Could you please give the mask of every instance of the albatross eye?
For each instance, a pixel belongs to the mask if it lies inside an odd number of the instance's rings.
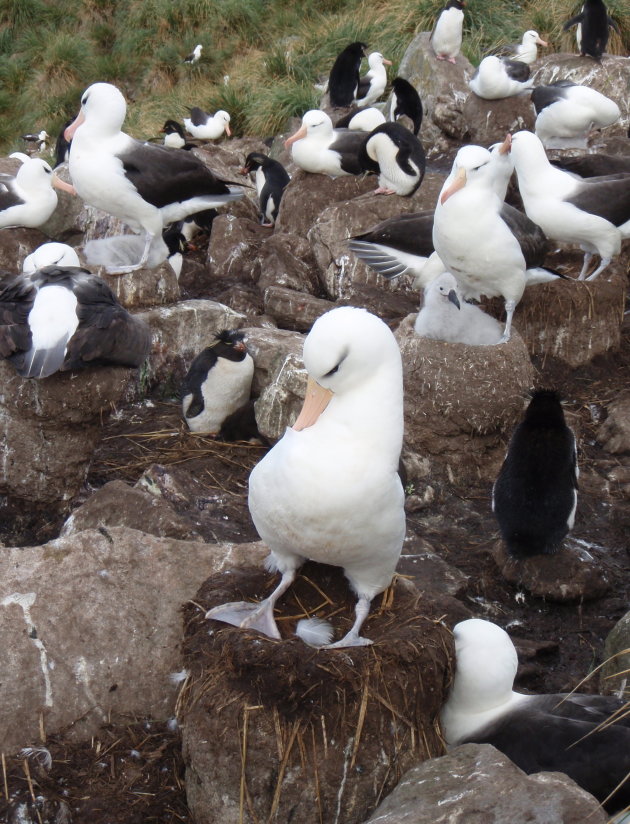
[[[339,362],[336,366],[324,375],[323,377],[327,378],[332,376],[337,373],[341,364],[341,362]]]

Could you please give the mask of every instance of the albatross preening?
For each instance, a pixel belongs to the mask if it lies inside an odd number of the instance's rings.
[[[144,230],[145,246],[138,263],[115,270],[118,274],[137,270],[146,264],[154,238],[160,236],[164,227],[193,213],[222,205],[244,196],[240,187],[232,187],[216,176],[192,153],[137,141],[121,131],[126,112],[126,105],[123,95],[114,85],[96,82],[83,93],[80,115],[66,131],[66,139],[72,139],[69,164],[70,173],[77,192],[85,202],[123,220],[133,228]]]
[[[401,355],[395,338],[383,321],[362,309],[340,306],[317,319],[304,343],[304,363],[309,376],[305,404],[295,424],[255,467],[250,476],[249,505],[255,527],[271,552],[267,568],[279,571],[283,578],[270,596],[258,604],[235,602],[209,610],[206,617],[258,630],[273,638],[281,638],[272,613],[276,602],[291,584],[305,559],[342,567],[358,598],[355,623],[345,637],[331,647],[363,646],[372,642],[358,634],[367,616],[372,599],[390,584],[402,547],[405,531],[404,492],[397,472],[403,433],[403,399]]]
[[[594,252],[601,256],[600,266],[586,279],[591,280],[597,277],[620,251],[622,238],[630,237],[630,177],[622,176],[580,179],[551,165],[539,138],[531,132],[521,131],[513,135],[511,149],[520,191],[527,214],[544,232],[550,239],[568,243],[577,243],[585,253],[583,266],[579,278],[584,279]]]
[[[531,96],[537,115],[535,126],[535,132],[546,148],[586,148],[588,135],[594,129],[603,128],[616,122],[620,117],[620,109],[614,101],[592,88],[564,80],[555,83],[534,88]]]
[[[554,553],[573,526],[577,501],[577,481],[578,475],[576,441],[573,432],[566,424],[560,398],[556,392],[549,390],[539,390],[534,392],[523,419],[513,432],[505,459],[493,488],[492,507],[508,552],[515,557]]]
[[[456,669],[450,693],[441,713],[441,724],[448,746],[454,746],[469,742],[491,744],[506,755],[527,774],[548,771],[565,773],[585,790],[595,796],[610,813],[621,810],[630,803],[630,718],[624,708],[624,701],[613,696],[571,693],[531,695],[516,692],[512,689],[518,666],[517,652],[507,633],[494,623],[474,618],[458,623],[454,629]]]
[[[21,377],[44,378],[58,371],[69,371],[94,365],[117,365],[137,367],[143,363],[149,353],[151,333],[147,324],[132,315],[119,304],[108,285],[100,278],[84,269],[72,266],[46,266],[28,275],[22,274],[4,282],[0,295],[0,355],[10,361]]]

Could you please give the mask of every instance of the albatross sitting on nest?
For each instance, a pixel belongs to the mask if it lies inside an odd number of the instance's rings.
[[[295,579],[297,571],[306,559],[342,567],[358,598],[355,623],[345,637],[329,647],[363,646],[372,642],[358,633],[369,612],[371,600],[390,584],[402,547],[405,531],[404,494],[397,470],[403,435],[403,399],[401,355],[394,336],[382,320],[362,309],[340,306],[317,319],[304,344],[304,362],[309,375],[305,404],[295,424],[251,472],[249,488],[249,509],[258,532],[271,551],[267,568],[281,572],[282,579],[270,596],[258,604],[236,602],[212,608],[205,617],[259,630],[273,638],[281,638],[273,616],[274,605]]]
[[[96,83],[89,87],[82,96],[81,111],[74,123],[65,130],[65,138],[71,142],[69,169],[76,191],[85,202],[125,221],[134,229],[142,229],[146,235],[144,249],[138,263],[112,270],[112,274],[120,274],[137,270],[146,264],[153,239],[161,234],[164,227],[193,213],[219,206],[244,196],[243,191],[218,178],[192,153],[137,141],[121,131],[126,113],[126,103],[122,94],[115,86],[105,83]]]

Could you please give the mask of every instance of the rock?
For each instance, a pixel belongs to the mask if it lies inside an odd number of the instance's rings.
[[[593,88],[613,100],[621,109],[621,117],[615,124],[602,130],[604,135],[622,135],[626,138],[630,124],[630,100],[628,94],[628,89],[630,82],[630,61],[625,57],[606,54],[601,62],[583,58],[578,54],[552,53],[540,57],[536,62],[532,74],[536,86],[550,84],[559,80],[567,80]]]
[[[469,142],[487,147],[494,143],[503,141],[507,133],[512,133],[525,129],[533,132],[536,115],[529,93],[496,100],[487,100],[479,97],[471,91],[463,105],[463,116],[468,126]]]
[[[597,438],[607,452],[614,454],[630,453],[630,393],[625,393],[612,401],[608,408],[608,417],[598,429]],[[630,482],[629,477],[626,482]]]
[[[430,44],[430,32],[422,32],[416,35],[408,47],[399,65],[398,75],[406,79],[417,89],[424,107],[424,116],[421,132],[422,140],[429,154],[448,149],[451,145],[445,137],[455,140],[465,140],[468,135],[468,126],[463,113],[463,107],[466,100],[471,93],[467,82],[474,72],[474,68],[463,54],[459,54],[454,65],[444,61],[438,61]]]
[[[177,515],[170,503],[161,496],[152,495],[143,488],[132,487],[119,479],[108,483],[91,495],[85,503],[73,512],[63,525],[60,536],[64,538],[88,529],[107,528],[122,526],[160,537],[201,542],[201,537],[189,522]]]
[[[409,770],[392,793],[381,803],[365,824],[452,824],[457,823],[502,824],[524,822],[532,824],[583,824],[587,821],[593,824],[603,824],[608,820],[595,799],[564,774],[544,772],[528,776],[491,745],[465,744],[450,751],[448,755],[427,761]]]
[[[315,265],[310,245],[306,237],[276,232],[262,243],[254,265],[254,276],[261,291],[272,286],[282,287],[313,295],[320,291],[321,287],[315,272]]]
[[[222,214],[214,219],[208,249],[207,263],[213,280],[234,280],[243,281],[254,280],[253,273],[257,253],[264,239],[269,236],[271,230],[251,220],[237,217],[232,214]]]
[[[255,371],[252,386],[252,394],[255,398],[267,387],[272,383],[279,373],[286,369],[290,358],[296,358],[301,361],[304,336],[296,332],[265,327],[261,328],[248,327],[244,330],[246,337],[247,347],[255,363]],[[299,368],[303,369],[301,363]]]
[[[525,342],[531,355],[556,357],[573,367],[588,363],[597,355],[619,347],[627,286],[627,269],[630,258],[627,252],[623,252],[595,281],[561,280],[533,286],[525,290],[524,294],[515,311],[514,325]],[[568,261],[572,262],[576,275],[581,267],[582,254],[564,251],[561,258],[564,272]]]
[[[630,700],[630,610],[617,622],[606,638],[603,654],[604,663],[599,676],[600,691],[605,694],[615,693],[626,700]]]
[[[316,319],[337,305],[330,301],[314,297],[307,294],[278,286],[269,286],[264,293],[264,311],[273,317],[281,328],[290,329],[303,332],[308,332]]]
[[[275,441],[282,437],[287,427],[293,424],[297,418],[301,409],[306,391],[307,375],[301,354],[288,354],[275,360],[275,370],[271,372],[271,379],[269,384],[264,388],[255,404],[255,414],[259,432],[271,441]]]
[[[181,712],[188,806],[197,824],[235,824],[246,819],[311,824],[336,821],[358,824],[371,812],[382,792],[387,792],[410,765],[442,751],[434,720],[444,696],[450,664],[451,633],[429,616],[440,617],[431,598],[419,600],[417,589],[401,580],[376,602],[365,627],[368,637],[385,642],[346,650],[313,650],[291,635],[297,615],[316,614],[331,617],[337,634],[353,621],[354,598],[340,569],[309,563],[279,604],[281,631],[290,636],[278,642],[256,633],[214,622],[210,626],[191,609],[186,608],[185,666],[191,670],[190,688],[181,704]],[[268,572],[254,570],[209,578],[193,600],[204,608],[245,597],[258,599],[271,585]]]
[[[396,570],[397,574],[409,576],[421,590],[427,589],[431,591],[441,592],[454,598],[462,596],[468,588],[469,576],[463,573],[443,560],[433,549],[429,543],[422,539],[408,535],[403,546],[403,550]]]
[[[523,560],[513,558],[506,553],[503,543],[499,541],[493,546],[492,554],[504,578],[516,586],[521,587],[535,596],[559,603],[590,600],[601,597],[609,591],[610,585],[602,560],[569,538],[557,553],[549,555],[537,555]]]
[[[5,494],[40,504],[67,501],[78,492],[86,476],[93,453],[102,433],[102,418],[123,396],[131,383],[133,371],[123,367],[93,367],[75,372],[57,373],[40,380],[20,378],[8,362],[0,361],[0,445],[3,455],[0,477],[0,489]]]
[[[0,688],[0,737],[7,751],[40,739],[41,728],[50,734],[62,730],[80,739],[89,738],[104,721],[119,713],[165,720],[173,715],[177,686],[169,676],[180,669],[181,604],[192,597],[205,575],[212,570],[235,569],[243,563],[262,563],[263,550],[250,544],[212,545],[156,537],[121,527],[89,530],[36,547],[5,549],[0,557],[0,633],[6,644]]]
[[[334,179],[324,174],[313,174],[298,170],[292,178],[284,191],[275,228],[276,233],[284,233],[305,237],[320,213],[328,206],[334,203],[348,201],[360,195],[375,189],[378,185],[374,176],[344,176]]]
[[[7,230],[0,230],[0,269],[12,274],[17,274],[21,272],[24,259],[36,248],[51,239],[39,229],[33,229],[18,227]]]
[[[382,316],[403,316],[417,307],[420,297],[411,287],[412,277],[407,276],[388,281],[365,264],[347,249],[348,238],[368,231],[385,219],[407,213],[413,213],[434,208],[445,178],[443,174],[427,173],[418,191],[412,197],[362,195],[349,202],[335,203],[322,210],[308,235],[319,272],[320,282],[330,299],[348,301],[355,305],[364,306]]]
[[[405,392],[405,443],[407,448],[427,458],[431,463],[432,481],[446,470],[450,481],[492,476],[493,464],[488,461],[487,450],[498,447],[503,452],[499,435],[510,430],[522,414],[524,393],[533,385],[534,373],[526,348],[518,333],[514,333],[509,343],[496,346],[471,346],[432,340],[416,335],[413,328],[416,315],[410,315],[403,320],[395,334],[401,349]]]
[[[181,295],[177,276],[169,263],[165,261],[155,268],[143,268],[126,274],[118,275],[109,274],[104,267],[94,266],[85,266],[104,279],[110,287],[118,300],[123,306],[130,310],[171,304],[180,300]]]
[[[241,328],[247,320],[245,316],[218,302],[207,300],[191,300],[180,302],[172,306],[153,308],[138,315],[149,325],[153,332],[151,352],[148,363],[148,371],[140,375],[139,385],[136,390],[141,393],[151,384],[169,381],[178,385],[185,374],[195,356],[212,342],[214,334],[224,329]]]

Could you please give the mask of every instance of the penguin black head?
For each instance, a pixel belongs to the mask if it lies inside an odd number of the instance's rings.
[[[561,396],[557,391],[549,389],[540,389],[532,392],[529,404],[525,412],[524,423],[531,426],[543,426],[547,427],[554,426],[565,426],[565,422]]]
[[[248,353],[245,344],[245,334],[239,330],[229,330],[225,329],[215,334],[215,340],[211,346],[215,351],[218,357],[223,357],[233,361],[240,361],[244,359]]]
[[[448,0],[445,6],[445,9],[455,8],[463,11],[464,6],[466,5],[465,0]]]
[[[269,157],[261,152],[252,152],[247,155],[244,165],[240,170],[241,174],[245,175],[261,167],[264,167],[269,161]]]
[[[184,139],[184,131],[182,126],[178,122],[171,119],[165,121],[160,133],[171,134],[177,133]]]

